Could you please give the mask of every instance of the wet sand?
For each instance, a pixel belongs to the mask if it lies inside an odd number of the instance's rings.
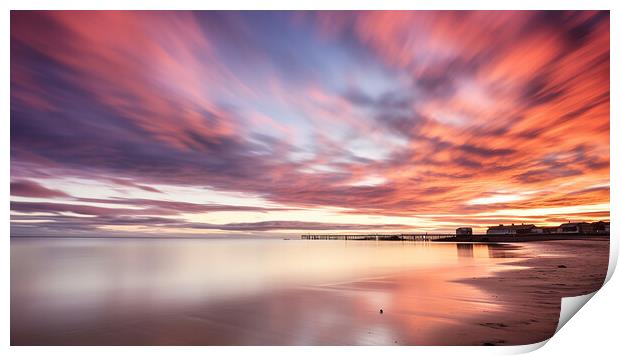
[[[163,310],[149,307],[148,302],[140,308],[111,308],[104,313],[77,319],[73,326],[53,320],[42,320],[38,323],[27,322],[22,329],[17,321],[13,323],[12,345],[399,345],[406,345],[451,343],[453,339],[443,337],[440,330],[461,324],[463,320],[484,310],[489,312],[499,310],[485,294],[471,285],[446,281],[455,274],[448,267],[442,271],[434,268],[427,271],[419,270],[380,277],[367,278],[350,282],[284,289],[246,297]],[[466,267],[463,275],[476,275],[481,271],[477,268]],[[424,276],[433,273],[436,278],[430,279]],[[443,278],[437,278],[439,274],[444,274]]]
[[[546,340],[553,336],[558,324],[562,297],[570,297],[588,294],[600,289],[606,277],[609,255],[609,239],[602,239],[595,241],[552,241],[510,245],[504,247],[505,253],[526,258],[507,264],[525,268],[499,272],[492,277],[473,278],[459,281],[476,286],[490,293],[497,303],[505,307],[502,311],[486,317],[472,319],[469,328],[470,332],[481,336],[466,340],[467,344],[490,345],[519,345],[535,343]]]
[[[460,264],[411,269],[341,282],[311,283],[302,286],[279,288],[263,293],[249,293],[242,296],[190,303],[172,303],[164,308],[161,301],[142,297],[137,303],[111,303],[97,310],[75,308],[75,314],[68,316],[50,314],[44,317],[18,315],[12,307],[11,322],[11,345],[511,345],[535,343],[549,338],[556,329],[560,310],[560,297],[591,293],[601,287],[606,274],[609,249],[609,240],[598,241],[556,241],[515,244],[458,244],[452,247]]]

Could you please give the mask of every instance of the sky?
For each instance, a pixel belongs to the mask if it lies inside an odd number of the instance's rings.
[[[609,65],[609,11],[345,11],[341,12],[95,11],[11,11],[11,235],[16,236],[239,236],[295,235],[306,232],[449,232],[460,226],[472,226],[477,233],[498,223],[532,223],[548,227],[565,222],[609,220]]]

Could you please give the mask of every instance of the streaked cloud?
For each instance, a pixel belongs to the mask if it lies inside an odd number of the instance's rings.
[[[481,226],[485,223],[510,222],[533,213],[541,224],[562,218],[588,220],[608,219],[609,203],[609,11],[360,11],[353,12],[65,11],[12,11],[11,16],[11,155],[12,227],[15,234],[43,229],[44,223],[32,217],[54,217],[45,227],[46,233],[80,226],[98,231],[104,227],[148,232],[160,223],[195,232],[204,230],[271,231],[296,226],[301,230],[324,230],[320,225],[302,225],[308,215],[324,217],[337,210],[328,227],[347,231],[353,228],[451,230],[457,224]],[[420,225],[386,223],[395,217],[419,218]],[[76,188],[77,181],[93,184]]]
[[[10,186],[11,196],[31,197],[44,198],[67,197],[69,195],[60,190],[52,189],[47,188],[41,185],[36,182],[28,180],[19,180],[17,181],[12,181]]]

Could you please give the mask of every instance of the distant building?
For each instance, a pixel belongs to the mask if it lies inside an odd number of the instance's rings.
[[[596,233],[605,232],[610,232],[610,222],[601,221],[590,224],[592,225],[593,232],[598,232]]]
[[[526,224],[514,225],[516,224],[506,225],[501,224],[497,226],[492,226],[487,229],[487,234],[490,235],[524,234],[539,233],[543,231],[532,224]]]
[[[563,223],[565,224],[561,224],[558,228],[558,233],[579,233],[579,225],[576,223]]]
[[[577,234],[590,233],[594,232],[593,225],[585,222],[576,222],[578,223],[568,222],[570,223],[565,223],[560,225],[558,228],[558,233],[572,233]]]
[[[515,230],[508,225],[509,226],[503,226],[505,225],[501,224],[497,226],[492,226],[487,229],[487,234],[513,234]]]
[[[473,233],[472,228],[470,227],[460,227],[456,229],[456,235],[472,235]]]
[[[592,224],[583,222],[585,223],[579,223],[580,232],[583,233],[593,233],[594,231]]]
[[[569,222],[555,227],[537,227],[533,224],[517,224],[490,226],[487,230],[487,235],[507,235],[530,234],[582,234],[605,233],[609,233],[610,229],[610,222],[601,221],[593,223],[581,222]]]
[[[558,227],[543,227],[542,229],[542,233],[545,234],[553,234],[558,233]]]

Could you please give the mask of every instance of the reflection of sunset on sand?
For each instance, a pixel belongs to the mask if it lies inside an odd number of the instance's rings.
[[[232,247],[227,240],[129,240],[120,242],[111,239],[44,241],[13,241],[12,278],[12,344],[122,344],[223,345],[352,345],[507,344],[532,343],[549,337],[555,329],[561,296],[576,295],[596,290],[605,278],[608,241],[554,242],[519,245],[482,245],[382,242],[239,240]],[[62,261],[46,258],[51,252],[64,254]],[[559,260],[569,268],[558,269]],[[540,253],[551,257],[536,257]]]

